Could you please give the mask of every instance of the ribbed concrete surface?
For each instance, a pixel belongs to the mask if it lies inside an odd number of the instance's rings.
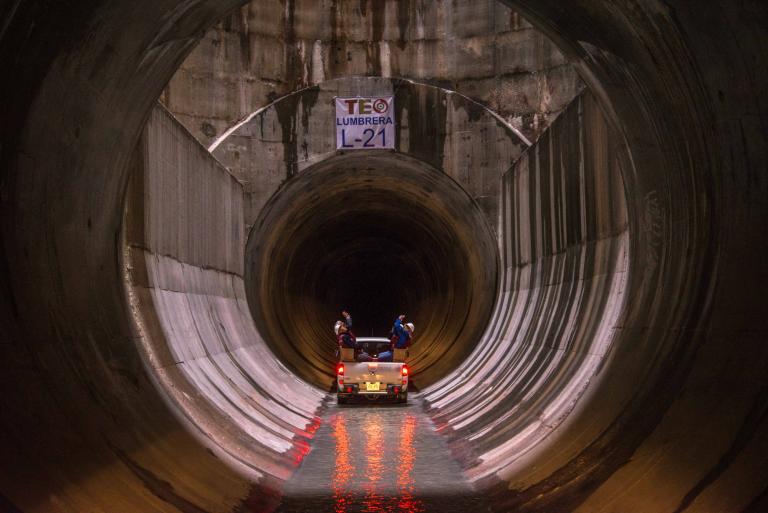
[[[164,108],[154,107],[136,150],[137,166],[133,169],[126,212],[126,246],[127,289],[137,339],[145,360],[154,372],[158,383],[180,414],[192,420],[211,447],[224,452],[233,465],[245,467],[253,476],[286,479],[305,450],[308,439],[320,420],[314,416],[326,395],[295,377],[272,355],[255,329],[246,301],[243,280],[243,238],[242,187]]]
[[[521,320],[495,323],[520,365],[494,374],[531,387],[500,394],[470,390],[485,415],[450,391],[429,390],[436,417],[470,469],[489,490],[498,510],[550,512],[766,511],[766,317],[766,147],[766,7],[759,2],[668,2],[519,0],[514,5],[563,49],[592,91],[608,121],[608,133],[627,147],[619,156],[626,199],[627,275],[617,324],[611,321],[618,280],[622,237],[595,238],[598,229],[578,232],[570,221],[563,240],[576,242],[573,254],[551,251],[562,247],[556,222],[567,210],[537,208],[562,194],[546,174],[536,176],[539,190],[508,181],[517,210],[537,214],[529,224],[538,243],[506,274],[509,310]],[[27,511],[241,511],[267,509],[277,484],[222,459],[239,438],[213,449],[205,432],[224,427],[173,413],[151,367],[145,367],[131,327],[131,306],[124,289],[119,235],[131,158],[151,107],[179,64],[211,23],[240,6],[240,2],[163,1],[50,3],[31,0],[2,7],[0,94],[7,108],[2,118],[2,258],[0,262],[0,345],[3,379],[0,484],[4,509]],[[593,286],[569,297],[564,265],[578,262],[586,270],[607,270],[604,278],[586,272]],[[522,457],[513,452],[530,428],[530,435],[550,434]],[[604,328],[615,327],[611,350],[596,367]],[[273,447],[252,468],[270,469],[279,435],[260,445]],[[536,338],[531,331],[555,337],[567,332],[580,325],[586,338]],[[472,443],[459,442],[452,430],[477,436]],[[488,370],[483,353],[466,365]],[[523,302],[549,315],[524,315]],[[613,212],[611,205],[597,202],[599,213]],[[582,397],[571,409],[568,390]],[[583,361],[583,374],[568,362]],[[504,416],[518,404],[515,420]],[[521,218],[504,226],[526,226]],[[531,244],[511,239],[512,248]],[[519,192],[531,190],[527,205]],[[223,296],[239,294],[233,285]],[[565,419],[551,415],[571,410]]]
[[[550,129],[504,177],[502,223],[504,268],[501,279],[504,286],[491,326],[471,356],[451,375],[425,390],[424,396],[440,426],[462,456],[471,480],[489,483],[496,479],[523,481],[535,478],[527,464],[515,465],[533,449],[541,450],[541,443],[566,419],[599,375],[620,325],[627,279],[629,242],[616,137],[612,136],[591,94],[579,97],[553,124]],[[563,464],[552,455],[537,466],[544,475]],[[611,405],[603,403],[598,406],[604,412]],[[591,430],[600,425],[593,416]]]

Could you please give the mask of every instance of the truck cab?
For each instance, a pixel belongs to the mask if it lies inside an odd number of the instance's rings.
[[[384,399],[403,403],[407,402],[409,371],[404,359],[407,355],[407,350],[395,350],[391,361],[379,361],[379,355],[390,351],[390,339],[373,337],[357,338],[357,350],[341,348],[340,357],[336,370],[337,394],[337,403],[343,404],[354,398],[364,398],[368,400]]]

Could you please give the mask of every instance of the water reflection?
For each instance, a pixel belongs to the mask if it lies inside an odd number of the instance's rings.
[[[407,406],[376,404],[359,404],[348,407],[331,407],[312,440],[311,450],[285,485],[279,513],[432,513],[477,513],[490,511],[484,500],[470,485],[428,416],[422,411],[420,401],[413,399]]]
[[[348,419],[343,415],[334,415],[330,420],[334,445],[335,461],[332,485],[334,500],[334,512],[339,513],[421,513],[426,511],[422,501],[416,497],[416,486],[413,469],[417,458],[416,440],[419,426],[419,419],[415,414],[386,411],[368,411],[360,423],[350,430],[347,425]],[[356,460],[359,468],[354,465]]]
[[[365,486],[366,490],[365,497],[362,502],[364,507],[363,511],[370,512],[375,512],[386,511],[384,501],[381,492],[382,485],[381,481],[384,474],[383,462],[384,446],[385,445],[382,427],[382,419],[380,414],[371,414],[365,419],[364,426],[364,430],[362,434],[363,443],[361,449],[365,455],[366,463],[366,476],[367,482]]]
[[[400,512],[415,513],[419,513],[425,511],[422,502],[414,497],[415,485],[414,479],[412,473],[416,456],[416,451],[414,445],[414,439],[418,422],[417,417],[411,414],[406,414],[400,433],[398,456],[398,479],[397,481],[399,493],[398,507]]]
[[[336,415],[331,419],[331,425],[336,448],[335,466],[332,478],[332,487],[334,495],[336,513],[347,513],[348,507],[352,504],[353,494],[348,485],[349,481],[355,475],[355,469],[350,456],[350,440],[347,431],[344,417]]]

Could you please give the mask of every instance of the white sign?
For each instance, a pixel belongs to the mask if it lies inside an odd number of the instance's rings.
[[[336,98],[336,144],[338,150],[351,149],[394,149],[395,135],[394,104],[394,96],[376,97]]]

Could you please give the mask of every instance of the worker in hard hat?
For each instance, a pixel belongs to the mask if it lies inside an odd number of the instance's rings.
[[[400,314],[394,321],[392,333],[392,340],[395,349],[405,349],[408,347],[410,338],[408,332],[405,327],[404,321],[406,316],[404,314]]]
[[[337,340],[340,347],[345,348],[356,348],[356,339],[347,328],[343,322],[338,322],[335,327],[335,331],[337,334]]]
[[[410,347],[413,343],[413,336],[415,328],[414,324],[409,322],[410,323],[406,323],[404,327],[407,334],[408,334],[408,338],[407,347]]]

